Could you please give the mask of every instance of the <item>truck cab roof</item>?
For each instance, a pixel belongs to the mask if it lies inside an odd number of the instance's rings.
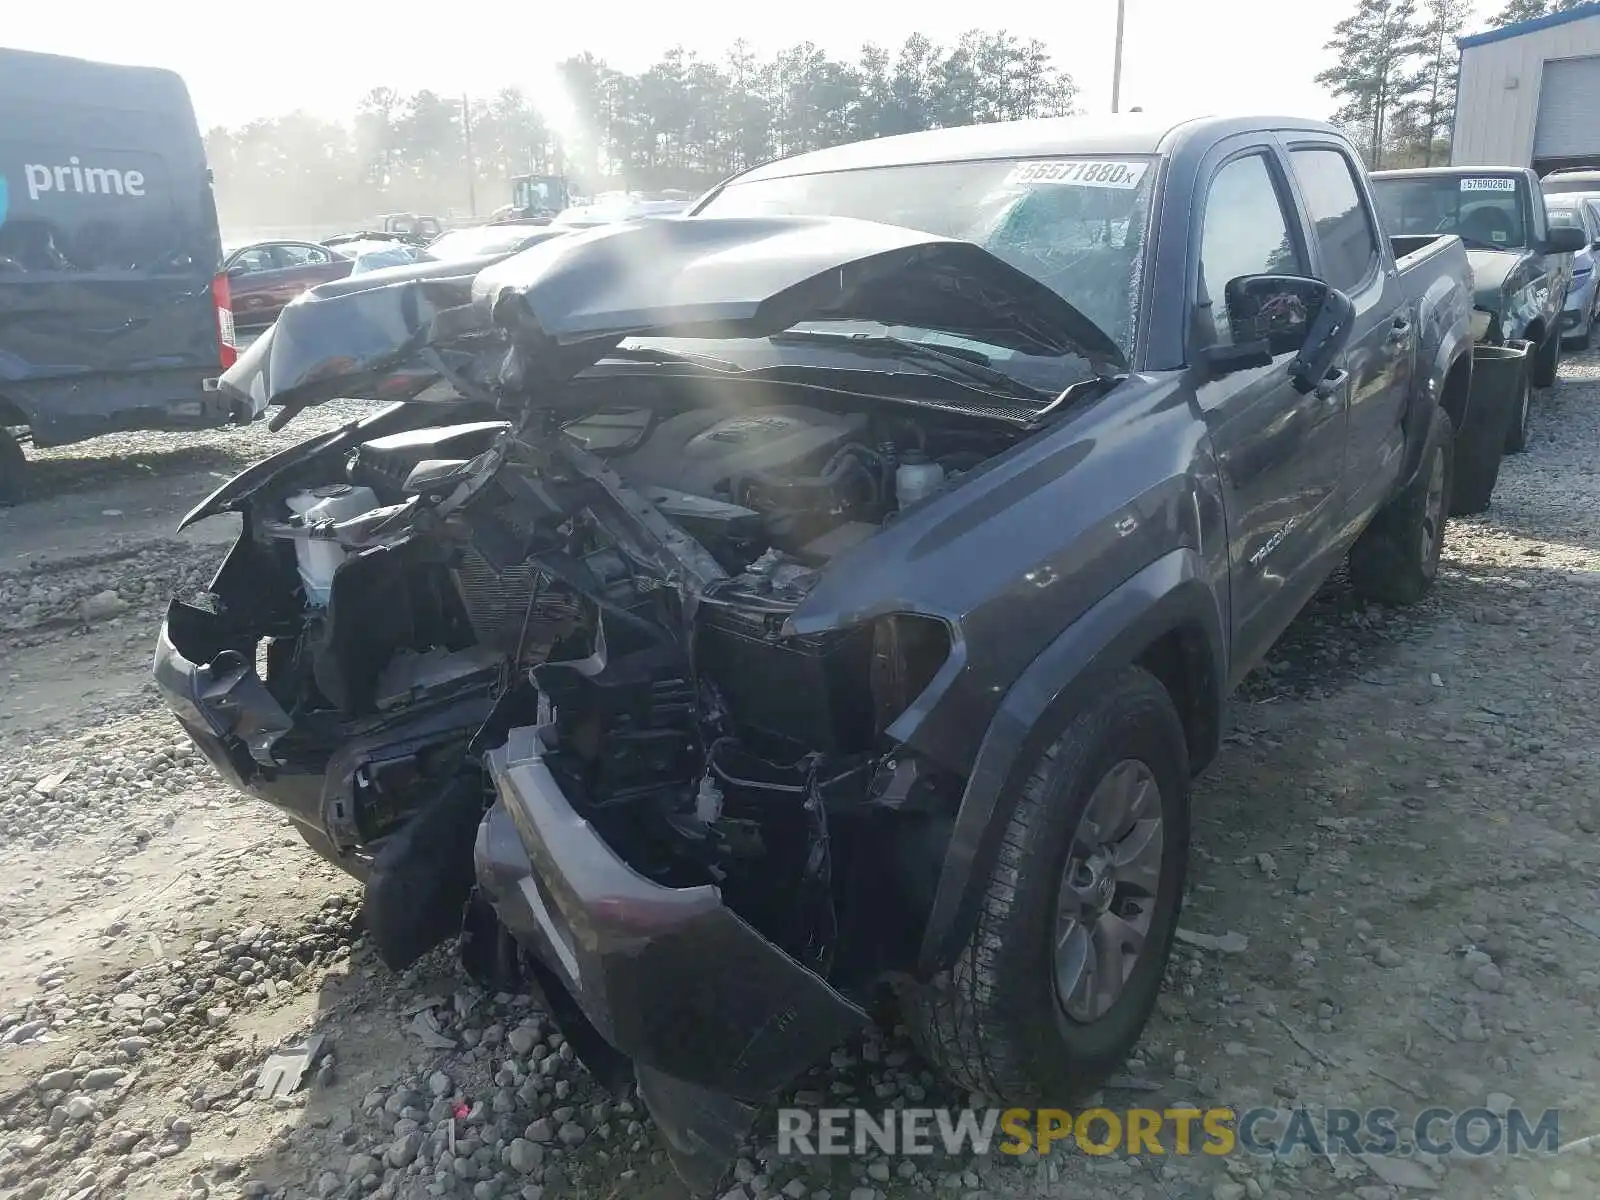
[[[1443,178],[1484,176],[1491,177],[1513,176],[1524,179],[1534,177],[1531,169],[1512,166],[1438,166],[1434,167],[1399,168],[1370,172],[1372,179],[1405,178]]]
[[[1234,134],[1270,129],[1342,136],[1331,124],[1294,117],[1267,115],[1210,115],[1175,119],[1145,112],[1106,116],[1045,118],[930,130],[875,139],[811,152],[759,166],[737,177],[739,182],[901,164],[1105,154],[1172,154],[1189,141],[1213,142]]]

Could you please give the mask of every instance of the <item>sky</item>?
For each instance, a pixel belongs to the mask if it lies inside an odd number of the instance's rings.
[[[515,84],[538,96],[554,62],[587,50],[619,70],[641,71],[674,44],[714,58],[741,36],[762,55],[808,39],[835,57],[853,57],[865,41],[895,47],[914,29],[947,44],[973,25],[1042,40],[1080,86],[1079,109],[1109,113],[1117,0],[1092,0],[992,10],[952,2],[906,6],[850,0],[807,0],[799,5],[728,0],[612,0],[611,5],[479,3],[465,9],[427,0],[273,0],[261,5],[226,5],[214,0],[77,0],[55,3],[8,3],[0,41],[12,47],[171,68],[186,78],[203,128],[302,109],[326,117],[347,117],[362,94],[374,86],[482,96]],[[1288,0],[1126,0],[1121,107],[1178,113],[1249,110],[1326,118],[1333,104],[1312,78],[1330,62],[1323,47],[1351,0],[1306,4]],[[1484,5],[1467,31],[1481,29]]]

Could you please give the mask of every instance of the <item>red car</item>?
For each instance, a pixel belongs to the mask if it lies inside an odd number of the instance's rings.
[[[255,243],[230,251],[225,260],[235,324],[239,328],[261,327],[271,323],[291,300],[310,287],[364,271],[411,261],[484,257],[512,253],[566,230],[540,227],[487,225],[450,231],[424,248],[412,236],[380,232],[367,232],[330,237],[326,243],[275,241]]]
[[[225,259],[224,268],[228,276],[232,309],[236,326],[243,327],[270,324],[289,301],[310,287],[348,276],[354,265],[354,259],[319,244],[296,241],[271,241],[252,244],[233,250]]]

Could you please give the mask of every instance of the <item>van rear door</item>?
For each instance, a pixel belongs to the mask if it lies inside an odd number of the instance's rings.
[[[0,395],[25,414],[39,445],[60,444],[120,428],[180,427],[215,423],[222,406],[210,384],[221,371],[222,347],[214,284],[222,263],[216,211],[197,126],[182,82],[169,73],[0,51]],[[39,85],[24,105],[11,86],[19,83],[14,58]]]

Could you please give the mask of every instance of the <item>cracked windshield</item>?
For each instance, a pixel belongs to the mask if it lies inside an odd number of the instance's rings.
[[[1131,348],[1154,175],[1150,158],[1124,156],[984,161],[854,169],[734,183],[712,197],[703,212],[711,216],[828,215],[882,222],[977,244],[1060,294],[1126,352]],[[1014,353],[1012,371],[1045,384],[1060,376],[1060,368]]]
[[[1600,444],[1600,225],[1600,4],[1104,0],[999,13],[812,0],[803,12],[736,4],[418,10],[286,0],[234,20],[199,0],[10,6],[0,44],[0,874],[0,1200],[1596,1200],[1600,1187]]]

